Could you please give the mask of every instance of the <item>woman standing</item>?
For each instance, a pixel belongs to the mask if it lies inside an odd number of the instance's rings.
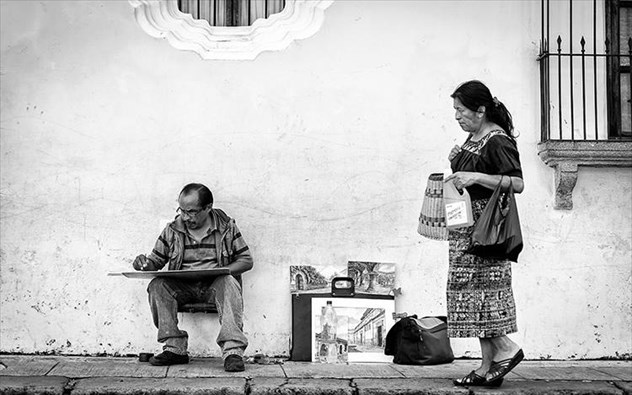
[[[467,386],[500,386],[504,378],[524,357],[522,349],[506,335],[517,331],[515,307],[512,289],[511,259],[482,258],[468,253],[473,226],[449,231],[449,269],[447,289],[448,333],[449,337],[478,337],[481,346],[482,362],[480,367],[461,378],[453,380],[456,385]],[[497,185],[502,179],[502,191],[507,190],[511,180],[515,193],[521,193],[524,187],[519,156],[513,130],[512,118],[505,106],[492,95],[487,87],[479,81],[469,81],[460,85],[451,96],[454,100],[455,118],[468,137],[463,145],[454,147],[449,156],[453,173],[444,181],[452,181],[458,189],[466,188],[471,196],[474,221],[478,219]]]

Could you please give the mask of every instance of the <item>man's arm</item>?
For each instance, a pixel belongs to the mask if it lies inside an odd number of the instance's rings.
[[[226,267],[230,269],[232,275],[238,275],[243,273],[252,269],[253,265],[253,260],[248,247],[236,225],[234,225],[234,236],[232,242],[232,249],[233,253],[231,262]]]
[[[243,273],[252,269],[253,265],[253,260],[249,251],[247,251],[233,257],[233,261],[225,267],[230,268],[230,274],[234,275],[238,275]]]
[[[141,254],[136,257],[133,263],[133,269],[141,271],[154,271],[162,269],[168,261],[168,258],[170,254],[170,248],[166,237],[167,227],[162,232],[155,244],[155,245],[151,253],[147,256]]]

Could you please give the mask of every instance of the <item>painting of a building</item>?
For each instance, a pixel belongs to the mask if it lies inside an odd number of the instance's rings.
[[[316,361],[329,350],[334,342],[334,338],[330,327],[326,327],[325,322],[321,318],[327,301],[331,300],[335,309],[336,320],[335,327],[335,344],[338,349],[338,362],[344,360],[350,362],[386,362],[390,361],[384,354],[384,349],[386,334],[394,323],[392,317],[394,310],[394,300],[389,298],[384,299],[347,297],[336,298],[314,297],[312,301],[312,331],[313,339],[312,348],[314,361]]]
[[[368,308],[363,313],[358,323],[352,328],[350,328],[349,338],[354,347],[349,352],[359,352],[374,351],[377,349],[383,349],[386,336],[385,324],[384,320],[385,314],[385,309]]]

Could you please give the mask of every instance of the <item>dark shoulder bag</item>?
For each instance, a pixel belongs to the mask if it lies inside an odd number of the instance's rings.
[[[501,189],[503,176],[494,191],[486,206],[475,224],[471,239],[471,245],[467,252],[485,258],[508,259],[515,262],[523,247],[523,241],[511,176],[508,192],[501,193]]]
[[[433,365],[453,362],[454,357],[447,334],[447,328],[446,317],[424,317],[418,320],[416,315],[412,315],[401,319],[391,328],[387,334],[385,348],[385,355],[394,355],[393,362],[397,364],[414,365]]]

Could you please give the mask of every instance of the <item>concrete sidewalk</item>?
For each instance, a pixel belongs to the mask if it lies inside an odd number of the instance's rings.
[[[277,360],[263,364],[247,363],[245,373],[226,373],[220,358],[193,358],[190,364],[167,367],[155,367],[131,357],[96,357],[0,355],[0,394],[52,394],[75,395],[100,394],[193,394],[252,395],[275,394],[279,395],[326,394],[346,395],[465,394],[632,394],[632,361],[524,361],[508,375],[502,387],[494,389],[478,387],[465,388],[453,386],[451,379],[466,374],[478,365],[478,360],[458,360],[450,364],[434,366],[409,366],[390,364],[363,364],[333,365]]]

